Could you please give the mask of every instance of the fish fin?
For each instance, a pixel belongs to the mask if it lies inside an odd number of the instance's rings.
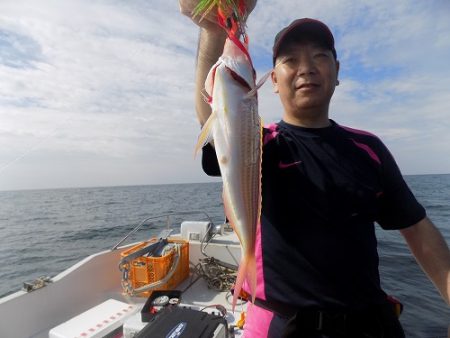
[[[272,69],[265,74],[263,76],[258,82],[254,88],[247,93],[245,97],[248,98],[252,96],[256,95],[256,94],[259,89],[266,81],[270,75],[272,71]]]
[[[231,226],[238,237],[240,243],[242,243],[241,238],[242,240],[241,235],[238,228],[235,224],[235,220],[236,218],[232,206],[228,197],[227,191],[227,187],[225,186],[226,182],[224,180],[224,187],[222,195],[223,199],[224,208],[225,214]]]
[[[212,141],[213,137],[212,132],[213,121],[214,122],[216,118],[214,111],[203,126],[200,134],[198,138],[198,141],[195,148],[194,155],[195,156],[198,152],[201,149],[207,144]]]
[[[222,61],[219,57],[219,59],[215,64],[209,71],[205,80],[205,88],[202,90],[202,94],[205,100],[208,104],[212,104],[212,95],[214,87],[215,77],[218,66],[221,64]]]
[[[250,254],[252,255],[244,256],[241,262],[238,272],[234,288],[232,306],[232,310],[234,313],[235,306],[244,282],[247,277],[248,284],[250,287],[251,301],[253,304],[256,296],[256,259],[254,253]]]
[[[205,103],[210,104],[212,103],[212,98],[204,88],[201,92],[201,94]]]
[[[256,89],[259,89],[267,80],[271,74],[272,72],[272,68],[271,70],[267,71],[258,81],[256,85]]]

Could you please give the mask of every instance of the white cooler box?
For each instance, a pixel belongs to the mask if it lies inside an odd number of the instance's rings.
[[[137,312],[141,308],[136,305],[129,304],[112,299],[110,299],[65,322],[50,330],[49,334],[49,338],[99,338],[116,333],[122,332],[122,327],[125,320]]]
[[[123,327],[123,338],[133,338],[149,323],[143,322],[142,323],[141,317],[141,313],[139,312],[131,316],[124,322]]]

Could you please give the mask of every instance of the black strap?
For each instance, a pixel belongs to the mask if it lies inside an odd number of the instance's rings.
[[[318,331],[318,332],[322,331],[345,332],[347,328],[349,317],[346,313],[336,312],[338,313],[330,313],[317,310],[299,310],[298,308],[282,302],[271,300],[269,301],[256,298],[254,304],[262,308],[275,313],[280,316],[289,319],[288,324],[296,327],[300,327],[306,330]]]
[[[256,297],[254,302],[254,306],[255,305],[271,312],[273,312],[282,317],[286,318],[290,318],[296,314],[298,309],[295,307],[285,303],[273,300],[267,301]]]
[[[269,301],[257,298],[253,304],[287,319],[287,323],[282,338],[297,338],[300,332],[322,332],[326,334],[331,334],[336,337],[346,337],[359,338],[363,337],[372,338],[380,337],[389,338],[405,338],[404,333],[400,323],[397,318],[390,303],[375,305],[364,310],[352,312],[329,312],[309,309],[307,310],[302,310],[285,303],[272,300]]]

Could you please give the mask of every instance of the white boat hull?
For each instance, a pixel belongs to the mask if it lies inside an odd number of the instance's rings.
[[[40,338],[48,337],[51,329],[109,299],[113,299],[131,304],[143,305],[146,299],[141,297],[130,297],[122,293],[121,281],[122,275],[118,267],[122,252],[132,245],[128,245],[114,250],[110,250],[91,255],[53,278],[51,283],[44,287],[31,292],[20,291],[0,299],[0,338]],[[200,279],[190,286],[191,278],[179,285],[180,290],[188,289],[182,294],[182,303],[196,307],[202,307],[214,304],[222,304],[228,309],[228,321],[232,323],[235,319],[231,312],[231,307],[226,298],[226,293],[208,289],[206,282]],[[241,253],[239,243],[235,235],[231,234],[211,240],[206,249],[207,254],[228,263],[236,265],[240,260]],[[203,256],[200,249],[200,242],[191,240],[189,250],[191,263],[196,265]],[[242,308],[237,308],[235,315],[239,315]]]

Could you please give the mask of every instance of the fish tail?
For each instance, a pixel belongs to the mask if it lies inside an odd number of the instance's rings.
[[[235,307],[237,300],[242,288],[242,286],[246,278],[248,282],[252,299],[252,303],[254,303],[256,291],[256,259],[254,254],[250,255],[244,256],[239,267],[238,273],[235,284],[234,289],[232,305],[232,311],[234,312]]]

